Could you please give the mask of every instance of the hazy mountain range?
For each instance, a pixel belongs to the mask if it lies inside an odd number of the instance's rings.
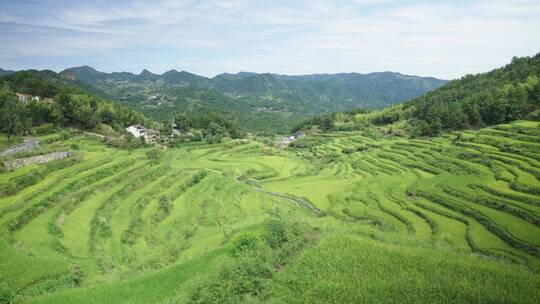
[[[1,68],[0,69],[0,76],[2,76],[10,74],[14,72],[14,71],[9,70],[5,70]]]

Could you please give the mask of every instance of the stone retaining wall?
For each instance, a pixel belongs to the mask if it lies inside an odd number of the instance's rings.
[[[2,151],[2,156],[7,156],[12,155],[23,152],[28,152],[33,150],[38,147],[40,142],[36,140],[23,140],[25,141],[21,144],[17,145],[7,149],[3,152]]]
[[[4,162],[4,166],[8,169],[13,169],[28,165],[35,164],[45,163],[56,160],[60,160],[72,156],[72,152],[66,151],[64,152],[56,152],[48,154],[35,156],[13,160],[9,160]]]

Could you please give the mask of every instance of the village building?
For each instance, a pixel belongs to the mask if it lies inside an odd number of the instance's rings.
[[[289,137],[282,137],[276,144],[278,147],[283,148],[287,147],[292,141]]]
[[[306,135],[304,131],[298,131],[288,136],[283,137],[275,143],[278,147],[284,148],[288,146],[290,144],[294,142],[299,139],[304,138]]]
[[[34,101],[38,102],[40,101],[40,97],[38,96],[34,96],[27,94],[20,93],[16,93],[16,95],[19,101],[25,103],[25,104],[29,102],[30,101]]]
[[[159,138],[159,132],[152,129],[147,129],[144,133],[144,135],[143,135],[146,142],[152,144],[157,143],[157,142]]]
[[[145,142],[152,144],[154,144],[158,142],[160,134],[158,131],[151,129],[147,129],[147,128],[143,126],[138,124],[135,124],[130,126],[125,130],[127,131],[135,137],[138,138],[144,138]]]
[[[294,133],[289,136],[289,139],[292,141],[303,138],[306,136],[305,132],[301,131],[298,131]]]
[[[127,131],[133,135],[134,137],[139,138],[145,135],[145,133],[147,130],[144,126],[138,124],[132,125],[125,129]]]
[[[181,136],[182,134],[182,133],[178,128],[177,130],[176,124],[173,123],[172,125],[171,132],[171,137]]]

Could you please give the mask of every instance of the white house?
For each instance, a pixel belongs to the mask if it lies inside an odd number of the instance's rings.
[[[150,143],[157,143],[159,138],[159,132],[155,130],[151,129],[148,129],[141,125],[137,124],[133,125],[129,126],[131,127],[126,128],[127,131],[135,137],[138,138],[144,137],[145,142]]]
[[[132,125],[129,127],[125,129],[134,136],[134,137],[139,138],[145,135],[147,129],[145,127],[138,124],[134,124],[136,125]]]
[[[289,139],[292,141],[299,139],[300,139],[306,136],[305,132],[301,131],[298,131],[289,136]]]

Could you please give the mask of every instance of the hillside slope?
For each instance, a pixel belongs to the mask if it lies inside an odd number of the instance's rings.
[[[540,119],[540,113],[531,113],[540,109],[540,53],[531,57],[513,58],[511,63],[505,66],[486,73],[471,75],[450,82],[438,89],[412,100],[408,106],[415,106],[414,117],[422,129],[422,133],[426,135],[436,135],[442,130],[461,129],[475,127],[475,128],[507,122],[528,116],[535,119]]]
[[[314,117],[297,125],[295,129],[306,129],[316,125],[326,130],[359,130],[368,128],[372,126],[383,126],[383,131],[408,136],[433,136],[445,131],[479,128],[524,118],[534,120],[540,120],[540,54],[530,57],[514,58],[511,63],[489,72],[466,76],[460,79],[451,81],[439,88],[411,100],[401,105],[397,105],[378,110],[370,111],[363,109],[357,109],[346,112],[329,114]]]
[[[123,131],[125,127],[137,123],[143,123],[149,126],[156,124],[140,113],[119,104],[110,102],[92,93],[82,84],[64,78],[52,71],[40,71],[30,70],[11,73],[0,77],[0,109],[2,113],[0,117],[0,131],[5,132],[8,136],[26,134],[31,130],[35,131],[42,126],[49,128],[53,126],[64,127],[75,127],[86,130],[93,130],[101,124],[105,124],[119,131]]]

